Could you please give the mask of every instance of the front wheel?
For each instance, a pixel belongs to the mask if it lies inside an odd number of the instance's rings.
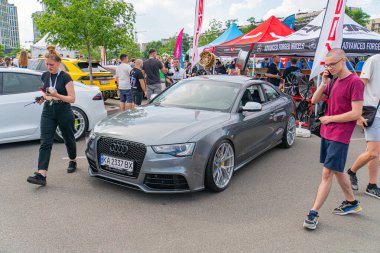
[[[74,106],[73,105],[72,109],[74,116],[74,135],[76,140],[77,140],[84,136],[89,127],[89,124],[88,119],[85,113],[80,109]],[[59,128],[60,127],[57,127],[55,137],[56,141],[63,143],[64,141],[63,136],[62,138],[62,133]]]
[[[205,177],[205,183],[207,188],[212,191],[217,192],[224,191],[222,190],[226,189],[232,177],[234,170],[234,150],[231,143],[226,140],[219,142],[216,146],[211,154],[206,168]]]
[[[296,135],[296,120],[294,116],[294,115],[291,114],[288,119],[288,121],[285,130],[283,134],[282,142],[280,145],[281,147],[286,148],[290,148],[294,143]]]

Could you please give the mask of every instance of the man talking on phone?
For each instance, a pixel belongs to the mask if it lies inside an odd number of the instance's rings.
[[[303,227],[310,229],[315,229],[318,223],[318,213],[328,196],[332,185],[333,177],[335,176],[343,192],[345,199],[338,207],[333,210],[333,214],[340,215],[345,215],[360,212],[362,208],[354,196],[348,176],[344,171],[350,140],[356,124],[356,120],[360,118],[362,113],[364,86],[363,81],[357,76],[349,71],[346,65],[346,56],[342,49],[334,48],[326,55],[325,62],[325,70],[322,76],[322,83],[312,97],[312,103],[315,104],[326,98],[329,93],[328,106],[324,116],[320,118],[321,124],[321,136],[320,161],[323,165],[322,173],[322,177],[313,206],[303,223]],[[330,74],[339,78],[333,83],[329,76]]]

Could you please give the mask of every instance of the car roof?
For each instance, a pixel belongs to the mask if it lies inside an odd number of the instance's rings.
[[[15,73],[19,73],[34,74],[41,75],[41,72],[36,71],[28,69],[13,67],[9,67],[11,68],[0,68],[0,73],[8,72],[8,73],[10,72]]]
[[[220,75],[205,75],[203,76],[197,76],[190,79],[193,80],[203,80],[220,81],[236,83],[244,85],[244,84],[251,83],[261,83],[264,82],[259,80],[255,80],[251,77],[241,76]]]

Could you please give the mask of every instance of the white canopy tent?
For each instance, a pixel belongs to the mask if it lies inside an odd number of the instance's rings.
[[[256,43],[253,52],[259,55],[270,55],[297,56],[314,57],[318,42],[325,12],[323,11],[312,21],[304,27],[296,32],[286,37],[270,42]],[[360,56],[376,54],[380,53],[380,34],[371,31],[355,22],[345,13],[343,29],[343,38],[342,49],[350,56]]]
[[[38,58],[39,55],[43,55],[47,53],[47,47],[49,44],[47,41],[49,34],[46,34],[42,39],[33,45],[31,45],[31,53],[33,58]],[[60,54],[61,54],[65,57],[70,56],[70,58],[74,58],[76,54],[76,51],[64,49],[59,47],[59,45],[56,46],[56,51]]]

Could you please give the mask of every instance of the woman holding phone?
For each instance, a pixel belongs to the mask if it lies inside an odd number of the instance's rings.
[[[68,174],[76,171],[76,145],[74,133],[74,115],[70,104],[75,102],[75,94],[73,82],[70,76],[65,72],[60,70],[61,59],[59,55],[55,50],[55,46],[48,46],[48,52],[45,56],[45,60],[48,71],[43,73],[41,78],[43,82],[43,89],[45,93],[44,97],[36,102],[39,104],[44,104],[41,119],[41,143],[39,151],[38,166],[38,171],[34,173],[34,175],[27,178],[27,182],[34,184],[45,186],[46,184],[46,175],[48,168],[56,129],[59,125],[66,146],[68,155],[70,159],[69,165],[67,169]]]

